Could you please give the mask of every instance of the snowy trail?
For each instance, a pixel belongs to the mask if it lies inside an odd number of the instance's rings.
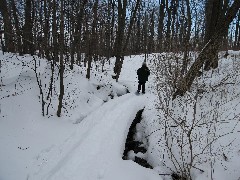
[[[44,166],[40,168],[41,170],[30,176],[30,179],[36,179],[36,177],[42,179],[72,179],[70,180],[78,179],[91,180],[102,179],[107,180],[118,179],[139,179],[137,180],[146,179],[159,179],[159,176],[153,171],[142,167],[131,161],[122,161],[122,155],[124,150],[125,142],[129,128],[135,116],[137,111],[143,108],[147,99],[147,95],[141,96],[137,96],[133,94],[128,94],[112,100],[106,103],[84,119],[79,125],[78,129],[63,145],[63,149],[68,149],[63,152],[59,148],[57,155],[54,149],[54,154],[50,154],[48,162]]]

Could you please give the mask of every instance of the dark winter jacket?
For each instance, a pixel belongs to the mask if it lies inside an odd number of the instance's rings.
[[[150,75],[150,71],[149,71],[148,67],[143,65],[142,67],[137,70],[137,73],[139,82],[141,82],[146,83],[144,82],[148,81],[148,76]]]

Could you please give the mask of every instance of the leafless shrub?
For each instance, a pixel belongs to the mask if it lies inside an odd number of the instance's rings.
[[[204,165],[209,165],[211,168],[211,179],[213,179],[214,164],[217,157],[221,157],[224,161],[228,160],[227,156],[228,152],[226,149],[232,148],[234,139],[228,145],[222,145],[219,140],[224,137],[237,132],[236,130],[239,126],[240,113],[237,112],[233,115],[227,114],[230,108],[237,108],[240,103],[230,107],[226,104],[240,97],[240,92],[233,88],[231,92],[226,92],[223,97],[222,90],[225,90],[227,85],[233,85],[237,84],[237,78],[233,81],[234,77],[229,78],[229,75],[224,76],[218,83],[214,85],[196,81],[193,88],[183,97],[179,97],[173,101],[171,97],[177,83],[181,76],[179,69],[181,69],[181,63],[178,61],[182,58],[175,54],[161,54],[156,57],[154,67],[155,67],[156,83],[156,87],[158,98],[158,103],[156,103],[156,107],[159,113],[159,126],[165,127],[161,129],[161,138],[160,136],[161,147],[167,156],[165,156],[165,164],[183,179],[192,179],[192,174],[196,171],[204,172]],[[219,101],[220,97],[226,100],[224,101]],[[235,76],[238,77],[237,73],[235,71]],[[224,129],[228,126],[227,130]]]

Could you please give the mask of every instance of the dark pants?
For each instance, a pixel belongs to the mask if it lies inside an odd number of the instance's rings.
[[[139,80],[138,89],[139,93],[141,90],[141,86],[142,88],[142,93],[145,93],[145,83],[147,82],[140,82]]]

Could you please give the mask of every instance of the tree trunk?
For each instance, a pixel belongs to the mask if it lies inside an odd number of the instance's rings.
[[[2,15],[4,24],[4,35],[5,43],[5,47],[4,51],[5,50],[8,52],[15,52],[15,50],[13,38],[13,33],[12,29],[13,29],[10,18],[10,15],[8,9],[6,0],[0,0],[0,11]]]
[[[137,0],[136,4],[131,17],[130,20],[130,22],[128,30],[127,35],[123,49],[123,51],[124,53],[127,48],[129,41],[133,26],[134,22],[135,24],[136,14],[140,6],[140,4],[141,0]]]
[[[97,48],[97,36],[96,32],[97,24],[97,17],[98,13],[97,15],[98,5],[98,0],[95,0],[95,2],[93,8],[93,16],[94,16],[92,27],[92,29],[91,36],[89,31],[88,36],[89,43],[88,48],[88,52],[86,53],[88,64],[87,72],[86,77],[86,78],[90,79],[91,66],[93,55],[94,50],[98,49]]]
[[[114,47],[115,43],[114,45],[114,38],[115,34],[114,36],[115,22],[115,10],[116,4],[115,6],[115,1],[111,1],[112,5],[112,12],[111,25],[111,29],[110,33],[111,31],[110,38],[111,46],[110,44],[111,50],[111,57],[113,55]],[[110,61],[109,62],[110,64]]]
[[[237,46],[240,51],[240,26],[239,24],[238,32],[238,37]],[[240,24],[240,13],[239,11],[238,20],[239,18],[239,22]]]
[[[122,66],[124,57],[123,56],[123,44],[124,34],[125,24],[126,12],[127,0],[123,0],[123,5],[121,1],[122,0],[118,0],[118,28],[116,36],[115,46],[114,50],[116,58],[114,70],[116,81],[118,81],[118,77],[119,78]]]
[[[148,54],[149,54],[155,51],[153,50],[155,49],[154,46],[154,27],[155,29],[154,22],[155,24],[154,19],[154,9],[153,9],[151,14],[150,21],[150,28],[149,26],[150,35],[148,45]]]
[[[171,45],[170,40],[170,36],[171,30],[170,32],[171,28],[170,30],[171,24],[171,9],[170,9],[168,0],[166,2],[167,19],[167,23],[166,27],[167,25],[166,36],[165,47],[165,51],[168,52],[172,49],[170,49],[170,43]]]
[[[113,1],[109,0],[108,0],[107,4],[108,2],[107,17],[107,26],[106,30],[107,28],[106,33],[106,52],[104,53],[106,56],[108,61],[110,59],[111,53],[111,10],[112,2]]]
[[[142,48],[141,45],[141,27],[140,14],[137,21],[136,29],[137,27],[136,38],[135,51],[133,52],[137,53],[140,53]]]
[[[21,35],[21,31],[19,25],[19,20],[17,14],[17,10],[14,0],[11,0],[11,3],[13,15],[15,24],[16,31],[17,37],[16,36],[17,42],[17,50],[19,53],[19,55],[23,55],[22,50],[22,44]]]
[[[59,70],[60,76],[60,88],[59,99],[59,103],[57,112],[57,116],[60,117],[61,115],[62,106],[63,102],[64,90],[64,76],[63,78],[64,72],[64,68],[63,55],[64,49],[63,51],[64,47],[64,16],[63,12],[64,0],[61,0],[61,9],[60,26],[60,45],[59,43],[60,47],[60,72]]]
[[[221,12],[222,7],[223,9],[222,5],[219,0],[208,0],[206,6],[206,21],[205,40],[205,45],[212,37],[212,36],[216,30],[218,22],[223,14],[223,12]],[[218,67],[218,49],[216,49],[215,52],[211,52],[214,53],[214,54],[211,59],[209,58],[206,59],[205,62],[204,70],[210,70],[211,68],[215,68],[214,69]],[[220,37],[221,39],[224,37]],[[220,42],[221,44],[221,41]]]
[[[33,22],[32,11],[34,11],[33,6],[33,1],[31,0],[26,0],[25,7],[25,22],[23,28],[23,53],[25,54],[29,54],[33,55],[34,53],[33,35],[33,31],[32,33],[33,27]]]
[[[171,51],[175,51],[175,52],[177,51],[176,46],[177,42],[176,38],[177,40],[176,29],[175,31],[176,25],[176,18],[178,11],[178,0],[171,0],[171,10],[172,20],[171,27],[171,31],[170,35],[171,33],[170,43]]]
[[[190,4],[189,0],[186,0],[187,10],[187,33],[186,33],[184,46],[185,46],[183,61],[182,72],[183,76],[187,71],[188,59],[189,48],[189,44],[191,32],[192,21],[191,20]]]
[[[56,0],[53,0],[53,8],[52,6],[53,10],[52,15],[53,20],[52,25],[52,46],[51,50],[52,48],[54,63],[55,63],[59,61],[58,53],[59,53],[58,37],[57,28],[57,17],[56,12],[57,14]]]
[[[240,6],[240,2],[239,0],[235,0],[231,7],[228,10],[226,16],[221,18],[215,32],[209,41],[205,46],[200,53],[198,57],[191,67],[186,75],[181,81],[181,83],[179,83],[176,91],[173,95],[173,99],[175,99],[177,95],[183,96],[186,92],[188,90],[189,90],[192,84],[200,69],[203,65],[205,63],[206,59],[211,59],[215,58],[215,53],[219,48],[219,44],[220,46],[221,39],[225,34],[228,29],[229,25],[232,21],[236,15],[239,10]]]
[[[165,11],[164,13],[165,5],[165,0],[161,0],[160,6],[159,8],[159,12],[158,27],[158,51],[161,52],[163,51],[162,47],[163,41],[163,33],[164,21]]]
[[[51,3],[48,3],[47,5],[47,0],[44,0],[44,17],[45,17],[44,21],[43,34],[44,32],[43,45],[44,53],[45,57],[49,60],[50,59],[49,44],[49,31],[50,33],[49,22],[50,10],[48,9],[51,9]]]
[[[75,53],[77,52],[77,58],[78,62],[80,62],[81,56],[80,47],[80,43],[82,31],[82,21],[84,14],[84,8],[87,3],[87,0],[83,0],[81,4],[80,3],[80,8],[79,12],[77,16],[77,23],[75,33],[72,34],[74,34],[71,50],[71,60],[70,69],[73,69],[73,65],[75,61],[74,58]],[[74,26],[73,28],[75,28]]]
[[[148,28],[149,23],[149,19],[146,10],[145,12],[144,18],[143,31],[143,43],[142,41],[143,45],[143,51],[145,55],[144,62],[146,62],[147,54],[148,37],[148,32],[149,26]]]
[[[236,21],[235,34],[234,47],[237,51],[239,47],[239,40],[240,32],[239,34],[240,30],[240,12],[239,10],[238,16],[237,23]]]

